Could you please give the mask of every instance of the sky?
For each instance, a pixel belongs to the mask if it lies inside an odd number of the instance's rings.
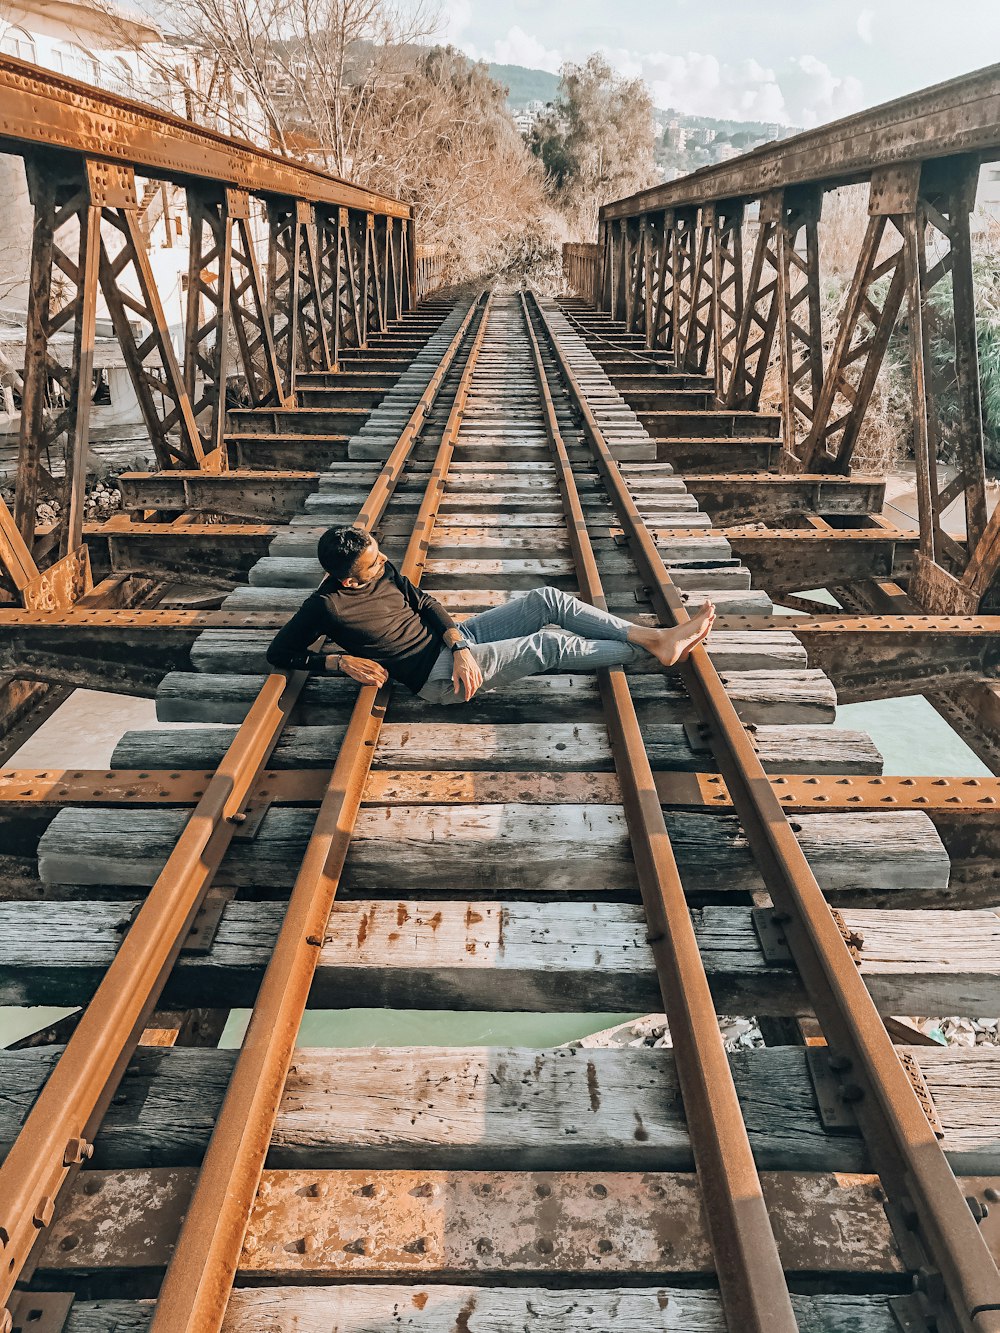
[[[809,127],[1000,61],[1000,0],[767,0],[451,0],[444,0],[441,37],[477,59],[558,71],[563,61],[580,61],[599,49],[621,73],[645,78],[656,106],[693,114]]]

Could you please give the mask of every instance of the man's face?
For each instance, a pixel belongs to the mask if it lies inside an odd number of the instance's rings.
[[[383,574],[387,558],[381,551],[376,541],[371,539],[368,546],[359,556],[354,566],[351,576],[343,581],[346,586],[362,586],[378,580]]]

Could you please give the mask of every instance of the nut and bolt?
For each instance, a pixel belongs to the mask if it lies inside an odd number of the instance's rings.
[[[980,1200],[977,1196],[971,1195],[966,1197],[966,1201],[971,1213],[977,1224],[981,1224],[987,1217],[989,1213],[989,1209],[987,1205]]]
[[[64,1153],[63,1166],[78,1165],[92,1157],[94,1152],[94,1146],[82,1137],[74,1137],[69,1140]]]

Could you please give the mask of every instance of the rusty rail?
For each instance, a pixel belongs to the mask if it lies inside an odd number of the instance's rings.
[[[40,1236],[53,1218],[56,1196],[92,1151],[93,1138],[214,877],[307,678],[306,672],[270,675],[199,802],[81,1020],[41,1092],[0,1171],[0,1301],[7,1301]],[[357,520],[370,531],[382,516],[444,380],[480,304],[471,305],[380,473]],[[11,1315],[0,1312],[0,1331],[8,1333]],[[344,777],[342,765],[334,771],[331,788]]]
[[[151,1333],[211,1333],[221,1327],[235,1273],[327,924],[339,884],[391,690],[391,684],[361,687],[291,895],[290,900],[199,1175],[175,1250],[163,1282],[151,1326]],[[419,585],[489,313],[487,297],[400,570],[404,576]],[[384,509],[388,494],[379,503],[369,499],[358,522],[370,530]]]
[[[699,645],[689,657],[682,674],[774,905],[773,918],[781,929],[831,1049],[830,1067],[841,1082],[841,1095],[852,1104],[890,1200],[890,1219],[907,1252],[921,1251],[925,1294],[964,1333],[996,1333],[1000,1328],[1000,1273],[857,969],[846,942],[790,826],[788,818],[707,652]],[[661,623],[680,624],[688,614],[615,462],[600,427],[540,302],[534,303],[610,497]]]
[[[752,1333],[794,1333],[797,1324],[709,987],[651,767],[624,670],[603,668],[597,676],[648,926],[648,934],[671,1034],[690,1136],[728,1327]],[[521,302],[543,404],[546,431],[554,458],[581,598],[607,612],[607,603],[570,461],[559,426],[537,337],[523,292]]]

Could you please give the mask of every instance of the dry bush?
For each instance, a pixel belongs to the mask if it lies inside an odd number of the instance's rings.
[[[162,83],[181,81],[192,118],[211,124],[218,117],[219,89],[242,89],[232,100],[245,108],[246,120],[237,130],[284,155],[307,158],[355,183],[415,203],[418,243],[443,246],[447,283],[491,277],[519,281],[529,274],[543,282],[555,278],[564,228],[545,196],[543,171],[523,141],[506,106],[506,90],[489,77],[488,69],[451,49],[417,44],[432,34],[437,19],[432,0],[234,0],[159,0],[165,27],[176,39],[148,57],[160,62]]]
[[[490,78],[486,67],[451,49],[436,48],[424,55],[410,73],[381,99],[381,119],[371,125],[372,163],[361,183],[415,200],[419,238],[445,248],[445,280],[452,283],[489,277],[516,284],[529,279],[543,283],[554,279],[560,263],[564,227],[545,195],[543,172],[518,132],[505,103],[505,89]]]
[[[583,65],[564,64],[556,100],[536,124],[530,143],[544,166],[551,194],[565,217],[570,239],[590,241],[597,235],[599,209],[607,200],[624,197],[656,182],[654,159],[653,102],[648,88],[641,79],[627,79],[617,73],[603,54],[593,53]]]

